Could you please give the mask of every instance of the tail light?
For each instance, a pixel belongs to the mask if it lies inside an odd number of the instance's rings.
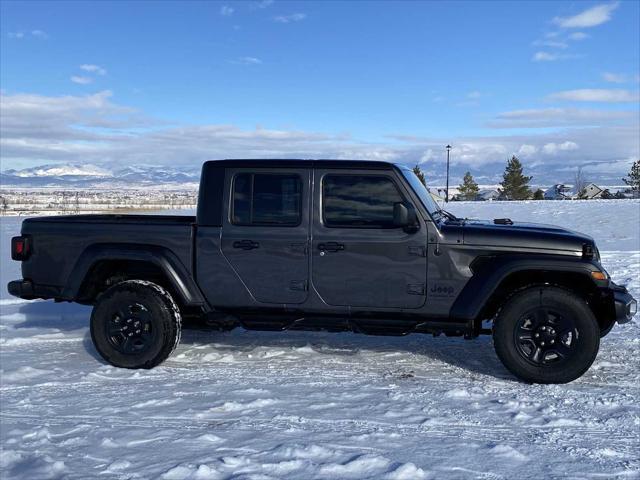
[[[11,241],[11,259],[18,261],[24,261],[30,256],[31,252],[31,243],[29,237],[23,236],[19,236],[17,237],[13,237]]]

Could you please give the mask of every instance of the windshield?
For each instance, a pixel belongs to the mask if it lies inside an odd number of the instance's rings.
[[[437,217],[442,216],[441,208],[438,205],[429,192],[427,188],[410,168],[404,167],[400,167],[400,170],[405,178],[409,183],[421,202],[432,217]]]

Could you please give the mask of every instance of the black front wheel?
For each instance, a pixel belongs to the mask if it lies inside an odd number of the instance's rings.
[[[181,328],[181,318],[179,309],[170,294],[157,284],[140,280],[128,280],[116,284],[99,297],[91,315],[91,336],[97,350],[103,358],[114,366],[128,368],[151,368],[163,362],[171,353],[179,343]]]
[[[498,356],[508,370],[521,379],[535,383],[566,383],[576,379],[586,372],[595,359],[599,348],[600,330],[594,315],[584,299],[569,291],[549,286],[529,288],[514,295],[504,305],[495,321],[493,331],[494,345]]]

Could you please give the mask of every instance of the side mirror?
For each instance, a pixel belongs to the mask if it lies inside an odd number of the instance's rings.
[[[394,226],[403,228],[408,233],[413,233],[418,230],[419,226],[417,215],[413,205],[408,206],[401,202],[399,202],[394,204],[393,218]]]

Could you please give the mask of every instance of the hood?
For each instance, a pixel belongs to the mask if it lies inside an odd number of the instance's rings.
[[[486,220],[466,220],[463,225],[463,244],[468,245],[525,248],[582,252],[584,243],[595,247],[593,238],[587,235],[552,225],[528,223],[499,224]]]

